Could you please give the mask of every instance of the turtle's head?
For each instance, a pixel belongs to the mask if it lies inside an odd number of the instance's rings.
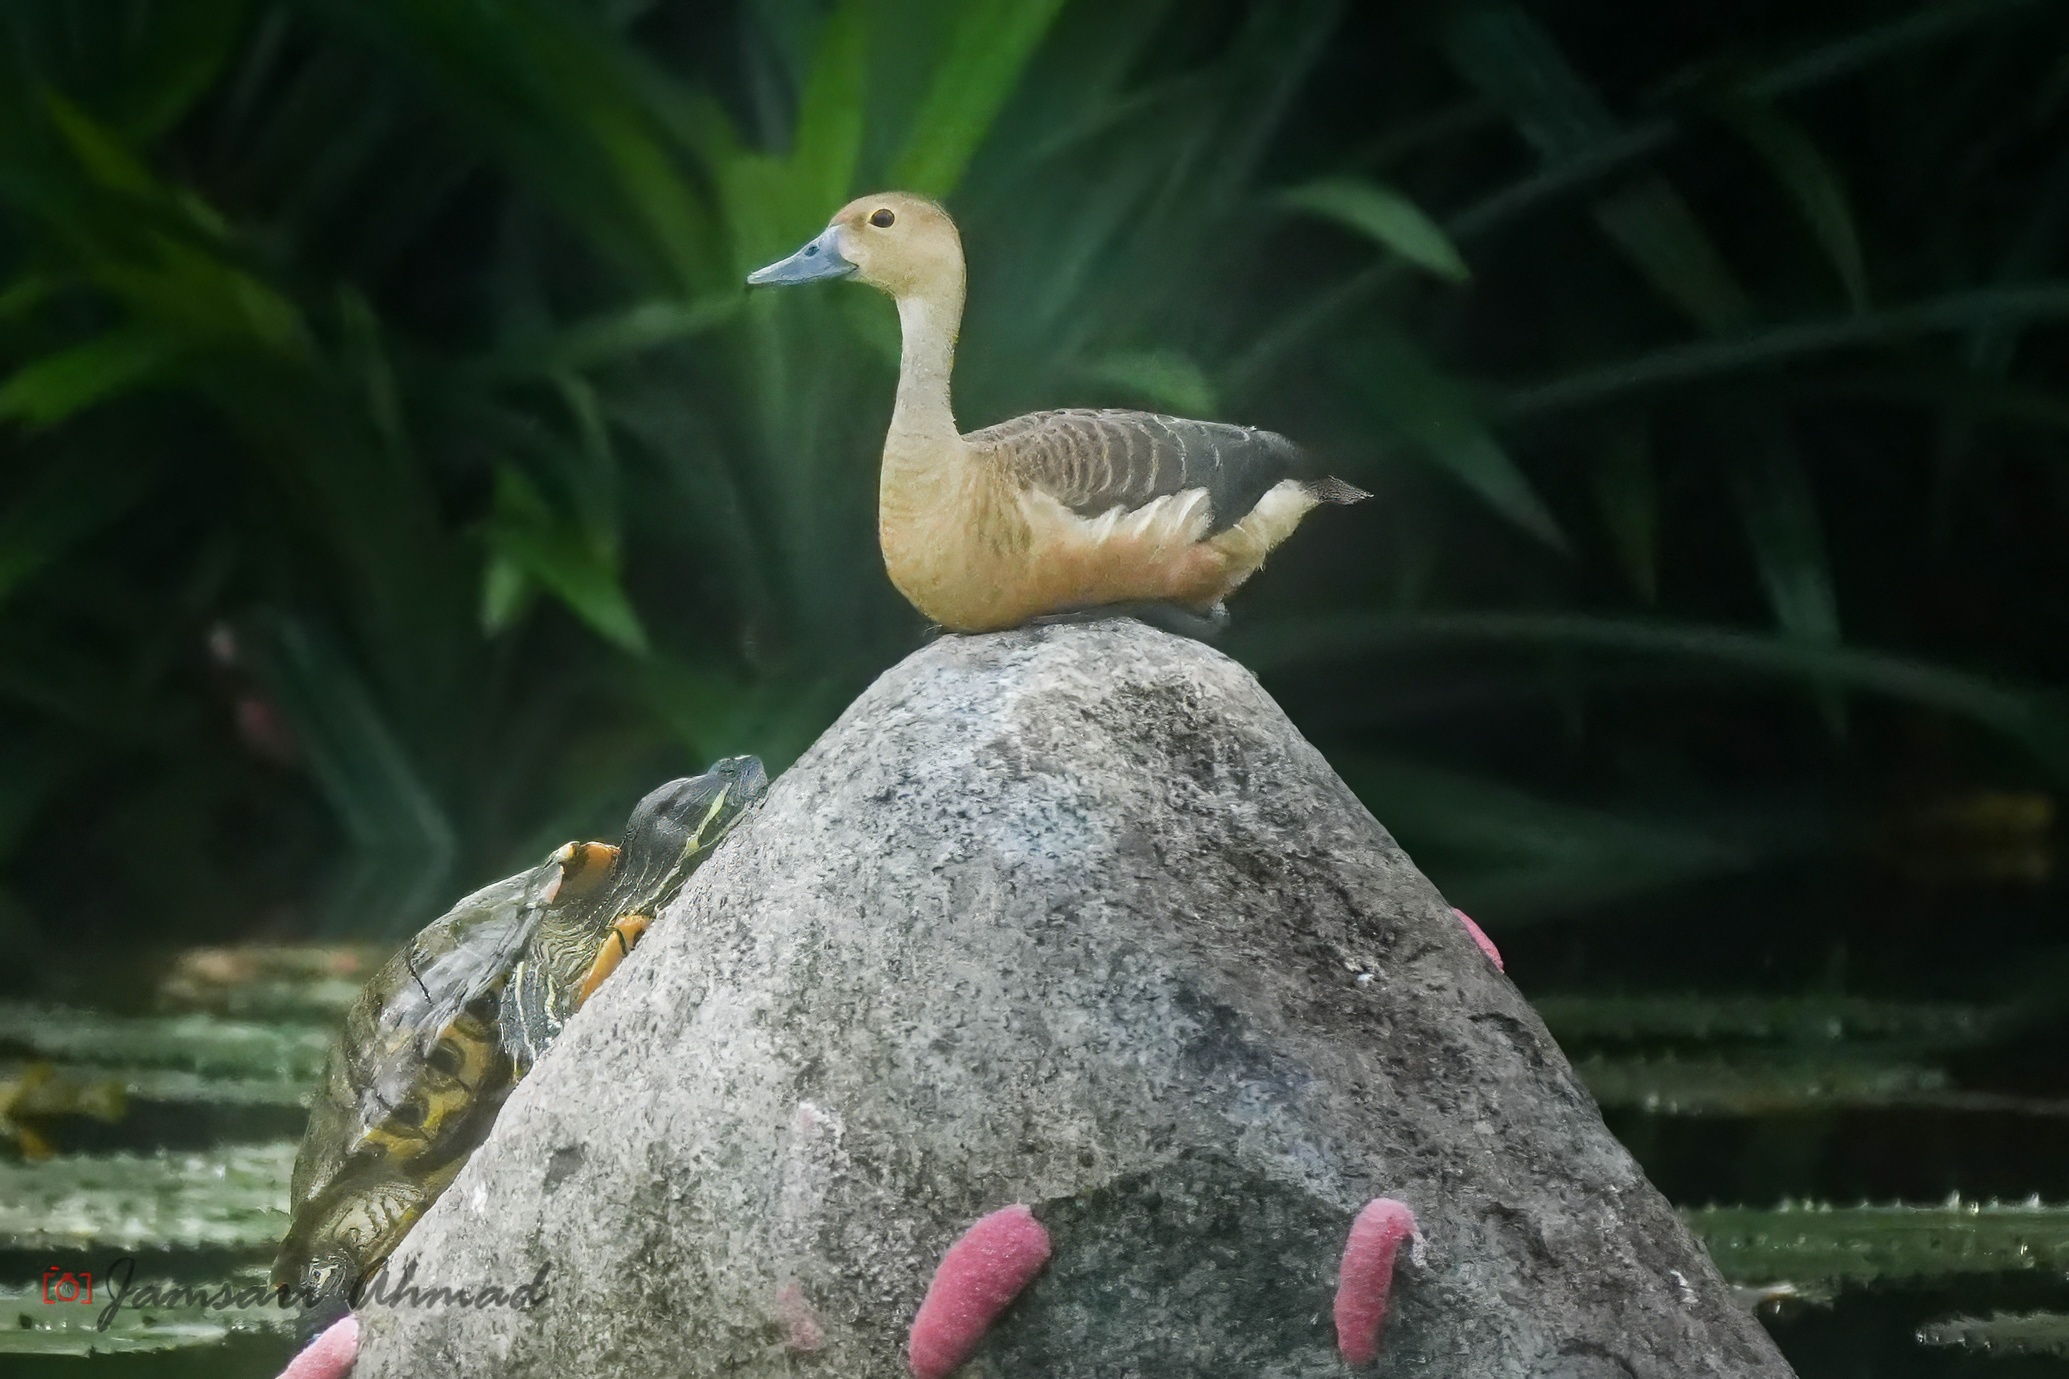
[[[699,780],[709,783],[702,792],[708,799],[697,819],[690,846],[698,850],[707,849],[721,839],[742,813],[765,795],[769,781],[762,763],[754,756],[744,755],[720,759]]]
[[[362,1278],[359,1263],[339,1241],[326,1237],[306,1239],[292,1233],[275,1261],[268,1285],[283,1306],[298,1305],[304,1312],[327,1321],[344,1310],[350,1294]]]
[[[722,759],[700,776],[675,780],[656,789],[641,800],[630,818],[622,849],[639,874],[659,869],[673,870],[686,862],[693,865],[721,839],[742,813],[765,793],[768,781],[763,765],[752,755]]]

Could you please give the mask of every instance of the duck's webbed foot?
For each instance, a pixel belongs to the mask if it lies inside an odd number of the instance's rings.
[[[1215,641],[1226,629],[1230,620],[1225,604],[1218,601],[1204,611],[1178,604],[1158,601],[1131,601],[1062,611],[1031,618],[1024,626],[1036,626],[1090,623],[1118,618],[1132,618],[1169,633],[1205,642]]]

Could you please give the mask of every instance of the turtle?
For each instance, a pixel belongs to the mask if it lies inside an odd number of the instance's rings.
[[[747,756],[722,759],[702,776],[672,782],[644,798],[633,813],[606,891],[545,912],[501,991],[501,1042],[513,1061],[516,1078],[524,1076],[559,1033],[563,1025],[629,953],[659,911],[750,805],[765,793],[768,779],[758,759]]]
[[[317,1312],[331,1311],[362,1278],[370,1277],[479,1147],[518,1076],[533,1065],[574,1011],[619,964],[664,902],[701,863],[732,823],[766,789],[766,774],[753,757],[723,759],[703,776],[672,781],[647,795],[634,810],[621,843],[569,842],[537,866],[471,893],[406,943],[372,978],[352,1006],[329,1057],[291,1177],[291,1224],[275,1259],[271,1283]],[[520,974],[529,997],[519,1003],[508,999]]]

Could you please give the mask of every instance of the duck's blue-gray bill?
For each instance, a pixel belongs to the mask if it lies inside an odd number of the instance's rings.
[[[838,250],[836,227],[830,228],[788,257],[748,274],[746,281],[749,286],[795,284],[848,276],[856,271],[857,266],[843,257]]]

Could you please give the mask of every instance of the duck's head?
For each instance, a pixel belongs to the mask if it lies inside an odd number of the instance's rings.
[[[946,211],[932,200],[908,193],[886,192],[857,198],[835,214],[825,231],[788,257],[749,274],[748,286],[795,284],[851,276],[897,297],[925,294],[932,289],[961,285],[963,258],[958,231]]]

